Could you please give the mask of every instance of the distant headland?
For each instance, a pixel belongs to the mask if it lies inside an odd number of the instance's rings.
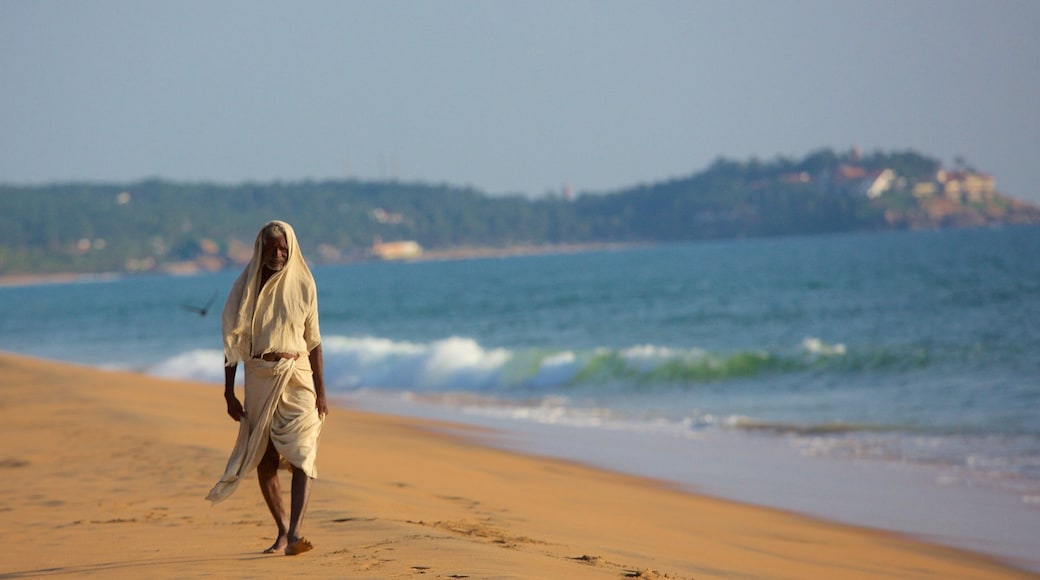
[[[247,261],[258,226],[271,219],[283,219],[296,225],[308,259],[318,264],[377,259],[452,258],[585,249],[649,243],[863,231],[965,227],[1040,223],[1040,208],[1000,192],[996,178],[960,159],[951,168],[915,151],[861,153],[857,148],[841,152],[823,148],[800,159],[778,158],[768,161],[719,159],[703,170],[688,176],[604,192],[573,192],[568,188],[541,197],[491,196],[472,188],[441,184],[348,180],[227,184],[173,182],[154,178],[130,184],[69,183],[29,186],[0,184],[0,219],[5,235],[0,242],[0,277],[29,275],[159,272],[180,273],[221,270]]]

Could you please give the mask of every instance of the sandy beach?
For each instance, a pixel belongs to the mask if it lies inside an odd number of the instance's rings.
[[[77,577],[152,577],[525,578],[1036,578],[980,555],[922,543],[903,537],[672,490],[659,482],[601,471],[565,462],[510,453],[478,445],[485,432],[436,423],[333,408],[322,437],[319,470],[304,532],[316,550],[297,557],[259,553],[272,542],[274,529],[255,483],[246,480],[230,500],[212,507],[202,498],[221,474],[237,427],[226,415],[219,385],[166,381],[130,373],[104,371],[0,353],[2,401],[0,409],[0,535],[0,578]]]

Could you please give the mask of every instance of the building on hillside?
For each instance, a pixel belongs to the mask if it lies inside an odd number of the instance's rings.
[[[416,242],[411,240],[390,242],[383,243],[380,237],[376,237],[373,242],[371,253],[373,257],[384,260],[397,260],[414,259],[422,256],[423,251],[421,246]]]
[[[831,177],[834,186],[843,191],[864,195],[871,199],[876,198],[891,189],[898,179],[897,174],[891,169],[869,171],[862,167],[854,165],[841,164]]]
[[[811,177],[809,173],[804,171],[802,172],[792,172],[781,175],[779,179],[781,182],[793,184],[803,184],[810,183]]]
[[[936,180],[939,184],[945,197],[956,202],[981,202],[992,197],[996,192],[994,176],[983,173],[966,170],[941,170],[937,172]]]
[[[407,220],[402,214],[389,212],[382,208],[376,208],[370,211],[371,218],[379,223],[397,225],[405,223]]]
[[[928,181],[924,181],[913,184],[912,194],[917,198],[922,199],[934,197],[938,190],[937,182]]]
[[[885,170],[870,173],[859,184],[858,189],[861,193],[872,199],[880,196],[891,188],[897,177],[894,171],[890,169],[883,169]]]
[[[853,165],[843,164],[838,167],[836,174],[836,179],[840,182],[849,182],[864,179],[868,176],[866,170],[859,166]]]

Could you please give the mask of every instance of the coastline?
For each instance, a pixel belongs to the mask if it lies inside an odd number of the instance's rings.
[[[377,261],[415,263],[439,261],[487,259],[603,251],[613,251],[646,246],[652,244],[618,243],[575,243],[569,244],[520,245],[503,247],[459,247],[435,250],[427,250],[415,257],[392,259],[371,258],[325,261],[314,262],[313,266],[338,266]],[[225,270],[238,270],[245,264],[233,263],[217,268],[210,263],[188,261],[163,264],[153,270],[133,272],[68,272],[38,273],[28,272],[0,274],[0,287],[8,287],[73,283],[94,280],[107,280],[129,275],[148,274],[171,276],[188,276]]]
[[[22,274],[8,274],[0,275],[0,287],[24,286],[50,284],[60,284],[71,283],[93,278],[102,277],[112,275],[99,275],[68,273],[36,274],[29,273]]]
[[[426,250],[418,257],[403,261],[413,261],[417,262],[430,261],[480,259],[544,255],[604,251],[614,251],[654,245],[650,243],[613,243],[601,242],[599,243],[586,243],[527,245],[510,246],[501,248],[489,247],[462,247],[438,250]]]
[[[982,479],[970,481],[934,465],[908,463],[893,459],[861,459],[814,454],[789,439],[742,432],[707,430],[685,435],[673,431],[626,427],[588,428],[571,425],[509,419],[498,413],[482,414],[473,406],[465,410],[408,399],[375,398],[355,395],[344,398],[354,407],[378,413],[463,424],[492,431],[495,436],[483,438],[480,443],[522,453],[578,462],[584,465],[662,481],[675,489],[808,516],[813,518],[899,534],[927,542],[982,553],[1034,572],[1040,572],[1038,556],[1040,525],[1035,507],[1019,488],[1010,489]]]
[[[604,471],[565,461],[500,450],[480,443],[493,437],[490,431],[435,421],[363,412],[335,406],[322,437],[319,471],[305,531],[316,551],[296,558],[260,555],[274,529],[256,487],[246,481],[229,501],[211,508],[202,498],[223,469],[237,426],[225,416],[217,385],[166,380],[0,353],[0,365],[5,371],[0,429],[9,447],[0,460],[5,477],[0,480],[0,536],[9,546],[32,546],[9,554],[0,566],[0,578],[63,576],[263,576],[297,574],[321,577],[511,577],[522,578],[595,577],[920,578],[1037,578],[978,554],[929,544],[901,536],[680,491],[654,479]]]

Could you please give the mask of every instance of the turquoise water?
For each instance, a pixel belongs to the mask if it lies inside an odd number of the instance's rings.
[[[729,241],[544,256],[410,263],[371,263],[315,268],[328,383],[331,392],[359,405],[411,402],[485,421],[615,433],[659,432],[681,440],[729,433],[781,442],[798,455],[916,465],[935,470],[937,482],[1008,489],[1032,510],[1040,500],[1040,227]],[[162,376],[222,382],[218,312],[237,271],[186,277],[124,277],[69,284],[0,288],[8,309],[0,321],[0,350],[110,368],[135,369]],[[202,318],[182,306],[203,304],[218,294],[213,312]]]
[[[967,438],[998,439],[1023,455],[987,458],[1026,478],[1040,477],[1040,228],[1000,229],[721,242],[578,254],[419,263],[376,263],[316,268],[328,380],[333,391],[419,392],[430,396],[471,394],[491,407],[498,401],[548,406],[562,421],[586,418],[675,422],[697,428],[715,425],[789,433],[861,434],[857,439],[901,442],[899,437],[948,437],[962,448]],[[219,311],[236,271],[189,277],[133,277],[74,284],[0,288],[11,308],[0,321],[0,349],[105,367],[138,369],[162,375],[221,381]],[[201,318],[181,305],[201,305],[218,295],[211,315]],[[939,450],[934,460],[957,462]]]

